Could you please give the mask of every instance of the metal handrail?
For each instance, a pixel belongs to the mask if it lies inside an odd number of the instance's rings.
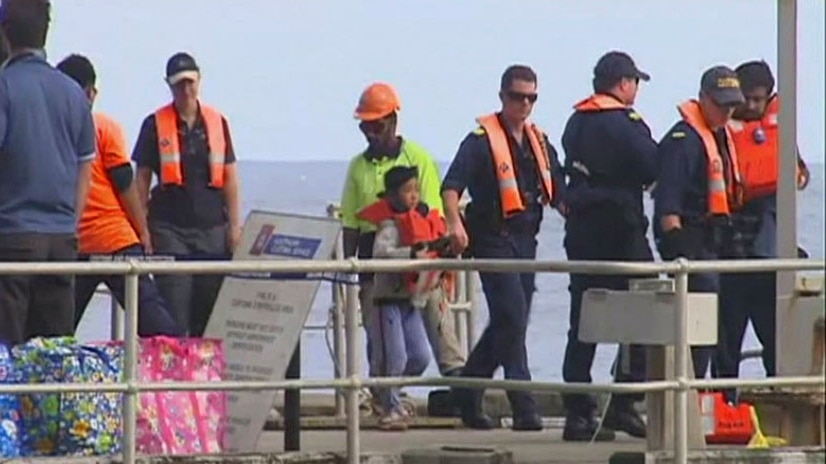
[[[578,392],[655,392],[673,390],[675,399],[674,432],[674,460],[682,464],[687,462],[688,440],[688,392],[692,389],[719,387],[758,386],[825,385],[823,376],[788,377],[761,379],[689,379],[689,348],[687,339],[688,274],[698,272],[752,272],[806,270],[825,270],[824,260],[781,259],[734,261],[688,261],[683,259],[661,263],[500,260],[391,260],[303,261],[155,262],[130,259],[122,262],[20,263],[0,263],[0,275],[19,274],[125,274],[125,331],[124,382],[108,384],[46,384],[0,385],[0,392],[28,393],[35,392],[102,391],[123,392],[123,463],[135,464],[136,454],[137,395],[144,391],[243,390],[311,389],[340,388],[346,390],[347,446],[347,463],[354,464],[360,462],[358,391],[365,386],[401,386],[406,385],[483,387],[523,390]],[[669,273],[674,275],[677,295],[676,310],[674,380],[626,384],[570,384],[504,380],[456,378],[361,378],[358,320],[358,299],[355,275],[361,272],[411,272],[432,270],[453,271],[542,272],[641,275]],[[341,273],[349,276],[352,285],[346,285],[344,318],[346,359],[346,379],[300,380],[268,382],[234,381],[214,382],[142,383],[137,376],[138,346],[138,278],[141,274],[194,273],[221,274],[252,272],[287,273]]]

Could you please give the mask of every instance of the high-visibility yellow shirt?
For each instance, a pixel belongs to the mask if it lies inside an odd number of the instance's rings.
[[[357,214],[360,210],[376,201],[379,194],[384,191],[384,176],[392,168],[396,166],[418,167],[421,198],[430,208],[436,209],[443,214],[443,208],[440,191],[441,187],[439,170],[437,164],[431,155],[422,146],[403,138],[399,156],[395,158],[385,157],[379,159],[368,158],[362,153],[354,157],[349,166],[341,199],[340,210],[341,221],[344,227],[356,229],[362,232],[376,231],[375,225],[357,218]]]

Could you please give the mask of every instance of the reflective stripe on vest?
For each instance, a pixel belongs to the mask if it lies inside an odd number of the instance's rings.
[[[733,208],[740,205],[740,182],[737,167],[737,160],[736,149],[732,140],[732,135],[727,126],[725,130],[728,149],[731,159],[731,182],[727,182],[724,170],[724,164],[713,133],[706,123],[697,100],[691,100],[680,105],[678,109],[683,118],[700,136],[704,146],[707,158],[708,196],[708,213],[712,215],[729,215]]]
[[[155,116],[160,158],[160,183],[168,185],[183,185],[184,181],[181,166],[181,150],[178,133],[178,117],[175,107],[171,104],[161,108],[155,112]],[[209,186],[221,189],[224,185],[224,173],[226,153],[226,141],[224,136],[223,119],[221,113],[211,107],[200,104],[200,113],[205,125],[209,153],[210,177]]]
[[[738,155],[738,166],[743,186],[744,201],[776,193],[778,177],[778,157],[779,149],[777,119],[779,108],[778,98],[774,97],[769,101],[762,119],[755,121],[747,121],[731,120],[729,126]]]
[[[626,109],[627,107],[615,98],[607,95],[599,94],[595,94],[573,105],[575,110],[584,112],[591,111],[600,111],[618,109]]]
[[[499,187],[502,217],[507,218],[524,211],[526,206],[518,185],[508,138],[496,114],[490,114],[478,118],[477,122],[484,129],[490,144]],[[544,203],[550,203],[553,197],[553,187],[550,169],[549,150],[545,145],[543,133],[534,124],[527,122],[525,131],[532,150],[541,182]]]

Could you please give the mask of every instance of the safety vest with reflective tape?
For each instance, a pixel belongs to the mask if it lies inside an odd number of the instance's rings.
[[[618,100],[607,95],[599,94],[594,94],[574,105],[574,110],[583,112],[592,111],[600,111],[618,109],[624,109],[628,108]]]
[[[729,126],[738,155],[738,167],[742,180],[744,201],[776,193],[778,176],[778,124],[779,100],[774,96],[769,102],[762,119],[754,121],[746,121],[734,120],[730,121]]]
[[[490,144],[499,188],[502,217],[507,218],[524,211],[526,207],[526,202],[518,185],[508,137],[496,114],[494,113],[477,118],[477,122],[484,129]],[[553,197],[553,187],[550,166],[549,149],[545,146],[544,135],[540,129],[530,122],[526,122],[526,134],[532,150],[540,180],[544,204],[550,203]]]
[[[166,185],[183,185],[184,181],[181,166],[181,150],[178,133],[178,115],[173,105],[169,104],[157,110],[155,116],[160,158],[160,183]],[[224,134],[222,114],[212,107],[200,104],[199,109],[205,125],[209,153],[210,179],[209,186],[216,188],[224,188],[224,172],[227,146]]]
[[[731,160],[731,168],[726,172],[721,154],[716,142],[712,129],[708,127],[702,114],[699,102],[691,100],[679,105],[678,109],[684,121],[690,125],[699,135],[703,143],[707,157],[708,197],[708,215],[729,215],[731,211],[741,204],[742,193],[737,165],[737,154],[729,128],[725,127],[727,147]]]

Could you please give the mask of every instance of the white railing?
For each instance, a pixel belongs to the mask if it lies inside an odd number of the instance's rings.
[[[763,379],[737,379],[689,380],[688,375],[689,348],[687,341],[688,274],[702,272],[758,272],[806,270],[821,271],[826,267],[823,260],[794,260],[786,259],[731,261],[678,261],[655,263],[625,262],[568,262],[513,260],[352,260],[290,261],[158,262],[133,260],[126,262],[18,263],[0,263],[0,275],[125,274],[125,347],[124,382],[107,384],[50,384],[0,385],[0,393],[89,392],[123,392],[123,463],[132,464],[136,461],[136,419],[138,393],[146,391],[236,390],[245,391],[340,388],[346,390],[347,448],[347,463],[357,464],[360,456],[358,391],[366,386],[437,386],[482,387],[518,390],[594,393],[675,392],[674,439],[674,462],[686,464],[688,451],[688,393],[691,389],[726,388],[749,386],[824,386],[823,376],[786,377]],[[362,378],[360,374],[360,338],[357,289],[356,284],[346,285],[344,320],[346,360],[346,378],[327,380],[300,380],[261,382],[244,381],[145,383],[139,381],[137,374],[138,277],[142,274],[227,274],[243,272],[294,273],[345,273],[354,284],[356,274],[362,272],[416,272],[433,270],[456,271],[520,272],[644,275],[671,273],[676,280],[677,306],[674,376],[676,380],[621,384],[576,384],[460,378]]]

